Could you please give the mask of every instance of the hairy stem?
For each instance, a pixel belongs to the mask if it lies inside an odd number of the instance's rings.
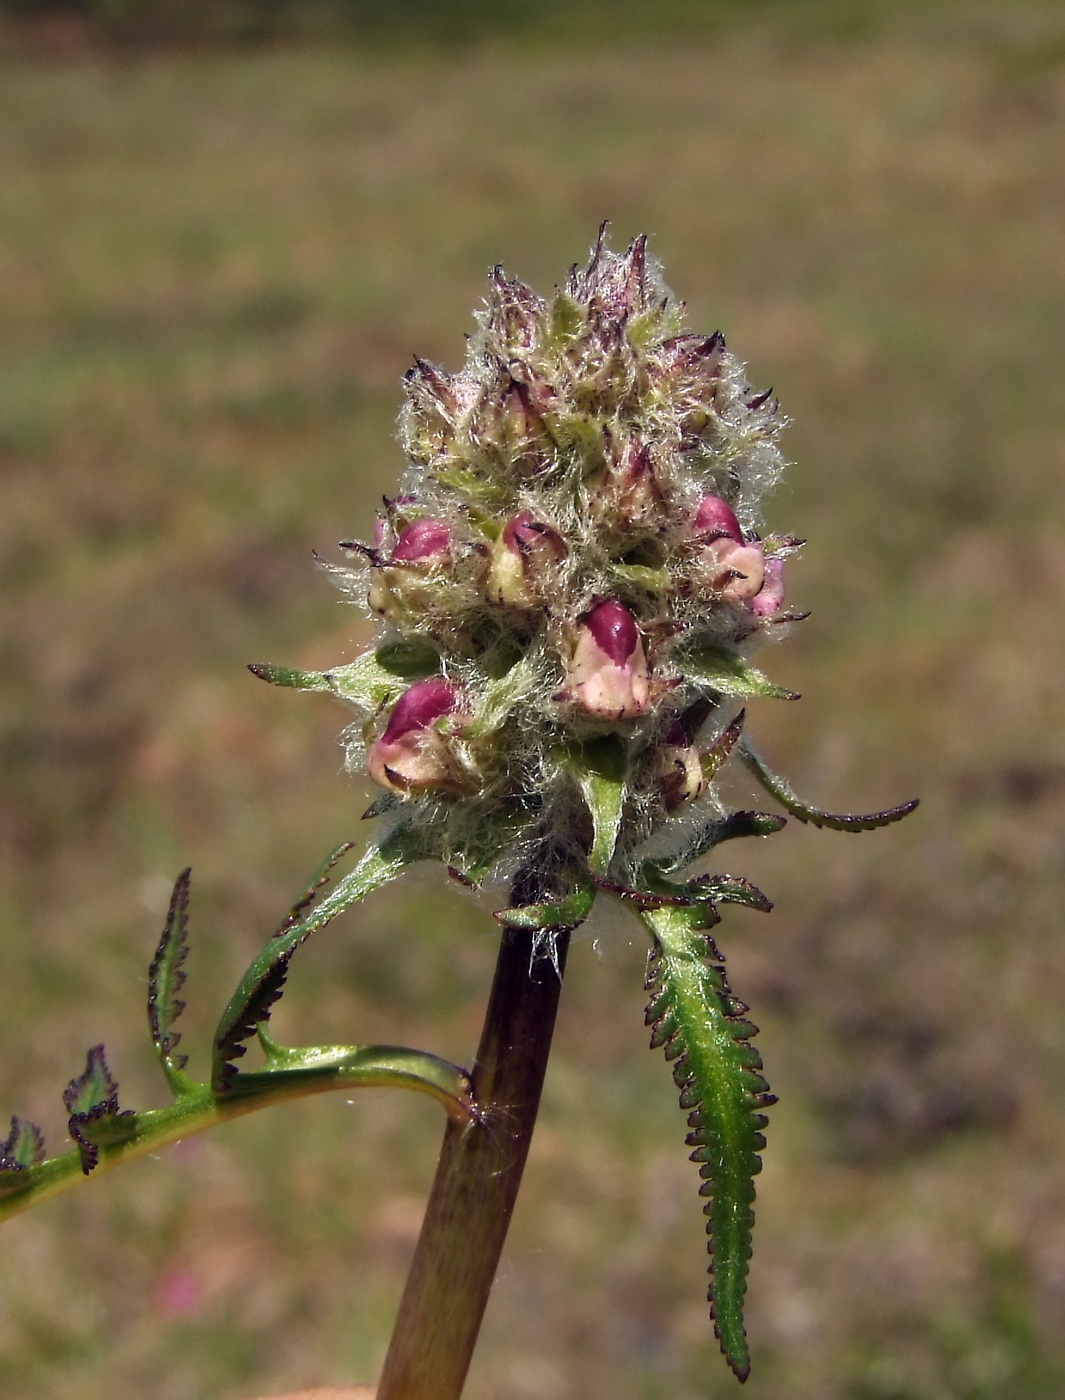
[[[505,925],[472,1081],[479,1116],[473,1123],[448,1125],[423,1225],[377,1393],[377,1400],[459,1400],[501,1253],[529,1149],[550,1050],[569,939],[569,929],[551,935],[553,956],[544,956],[544,934]],[[532,896],[514,903],[534,903]]]

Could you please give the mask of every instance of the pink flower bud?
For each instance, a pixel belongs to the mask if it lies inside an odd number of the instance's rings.
[[[434,566],[443,566],[452,563],[453,528],[445,521],[433,518],[425,518],[411,523],[402,528],[387,564],[371,570],[368,603],[370,610],[399,623],[409,608],[417,609],[429,605],[434,585],[432,577],[426,578]]]
[[[452,528],[448,523],[439,519],[427,518],[410,523],[401,531],[391,558],[391,563],[406,563],[443,564],[451,561]]]
[[[761,589],[747,604],[749,611],[760,617],[769,617],[778,612],[783,605],[785,594],[785,588],[783,574],[783,560],[776,558],[767,558],[764,562],[764,581]]]
[[[535,520],[531,512],[525,510],[508,522],[492,550],[486,586],[486,592],[490,600],[506,605],[528,608],[537,606],[542,602],[543,594],[541,586],[550,575],[554,565],[566,558],[567,550],[562,537],[552,527]]]
[[[573,650],[566,669],[563,697],[578,705],[587,713],[598,717],[618,720],[637,716],[648,708],[650,688],[647,659],[634,617],[625,607],[612,599],[596,604],[578,626]]]
[[[765,565],[763,547],[757,540],[746,542],[735,513],[723,498],[710,495],[701,498],[691,531],[700,544],[696,559],[696,571],[709,588],[729,601],[747,603],[756,596],[763,586]]]
[[[693,527],[693,532],[696,537],[702,539],[728,538],[738,543],[743,543],[743,536],[737,517],[726,501],[720,497],[709,495],[700,500]]]
[[[384,731],[370,749],[367,766],[371,779],[384,788],[401,793],[457,790],[461,785],[460,770],[446,734],[442,733],[436,722],[447,717],[458,723],[465,718],[462,709],[462,696],[458,687],[442,678],[433,678],[416,683],[406,690],[394,706]]]
[[[684,725],[678,720],[673,720],[656,755],[655,774],[657,785],[667,812],[672,812],[685,803],[694,801],[703,790],[704,778],[699,754]]]

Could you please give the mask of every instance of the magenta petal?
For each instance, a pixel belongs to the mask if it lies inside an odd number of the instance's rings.
[[[627,663],[639,646],[639,632],[632,614],[622,605],[611,599],[597,605],[586,617],[585,624],[598,646],[609,660],[619,666]]]
[[[452,535],[451,526],[444,521],[430,518],[413,522],[402,530],[392,556],[392,562],[412,562],[436,559],[442,560],[450,554]]]
[[[383,742],[392,743],[412,732],[426,728],[440,718],[452,713],[458,708],[459,692],[457,686],[439,677],[418,682],[405,691],[394,707],[382,737]]]
[[[736,515],[724,499],[713,495],[702,497],[697,510],[694,525],[694,533],[699,536],[727,537],[739,543],[744,540]]]
[[[764,566],[764,582],[762,588],[747,604],[749,611],[760,617],[768,617],[778,612],[783,604],[785,595],[785,587],[783,575],[783,561],[775,558],[766,558]]]

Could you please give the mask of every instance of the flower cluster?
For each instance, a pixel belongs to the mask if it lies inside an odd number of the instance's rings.
[[[602,230],[589,262],[547,300],[496,268],[462,370],[451,375],[419,359],[407,375],[400,433],[409,464],[397,496],[386,501],[371,542],[347,542],[352,566],[335,571],[381,622],[375,655],[400,659],[401,682],[377,692],[367,722],[351,733],[353,756],[392,797],[450,834],[448,850],[457,858],[473,829],[506,816],[512,836],[566,827],[577,845],[590,840],[575,793],[571,755],[609,734],[621,755],[626,787],[626,842],[643,841],[669,813],[698,798],[705,785],[700,730],[725,728],[723,698],[752,692],[745,658],[767,629],[784,620],[783,558],[801,542],[760,533],[759,503],[783,465],[775,442],[783,421],[771,393],[754,393],[722,336],[690,333],[641,236],[621,256],[608,250]]]

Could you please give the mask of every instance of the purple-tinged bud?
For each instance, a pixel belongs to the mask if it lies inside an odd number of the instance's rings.
[[[654,469],[649,448],[634,438],[623,444],[617,452],[591,497],[591,506],[597,516],[607,525],[623,530],[659,519],[662,510],[663,496]]]
[[[783,573],[783,560],[771,557],[764,560],[764,581],[761,589],[747,604],[749,610],[758,617],[771,617],[780,610],[784,602],[785,588]]]
[[[547,308],[542,298],[520,280],[508,280],[501,267],[496,266],[490,275],[490,290],[488,304],[489,326],[500,341],[499,349],[506,351],[508,358],[526,353],[536,345]]]
[[[448,523],[438,519],[428,518],[410,523],[401,531],[391,558],[391,563],[408,563],[443,564],[451,561],[452,529]]]
[[[738,543],[743,543],[743,536],[737,517],[726,501],[720,497],[709,495],[701,498],[696,514],[693,527],[693,533],[697,538],[713,540],[726,537]]]
[[[701,794],[704,784],[702,765],[697,747],[693,744],[685,727],[679,720],[673,720],[656,754],[655,777],[666,811],[671,813],[685,803],[693,801]]]
[[[413,521],[402,528],[387,563],[371,570],[368,605],[373,612],[399,623],[410,608],[418,609],[430,606],[435,585],[432,572],[434,568],[449,565],[452,561],[453,530],[446,521],[432,518]]]
[[[729,601],[749,603],[763,587],[765,566],[763,546],[757,540],[745,541],[735,513],[723,498],[708,495],[701,498],[691,532],[699,543],[695,564],[695,572],[706,586]]]
[[[647,660],[639,630],[632,614],[622,605],[611,599],[596,605],[578,625],[572,652],[566,668],[563,697],[596,717],[619,720],[639,716],[648,708],[650,687]]]
[[[461,787],[461,772],[446,735],[438,726],[438,721],[447,717],[454,725],[465,721],[462,692],[457,686],[440,677],[418,682],[405,691],[394,707],[384,731],[370,749],[367,764],[370,779],[384,788],[401,793],[456,791]]]
[[[414,366],[409,369],[403,379],[408,397],[415,409],[425,411],[434,411],[450,424],[461,411],[463,406],[455,376],[447,374],[423,359],[416,357]]]
[[[485,591],[491,601],[515,607],[534,608],[543,601],[543,585],[556,565],[565,559],[568,551],[562,537],[551,527],[535,519],[531,512],[525,510],[508,522],[492,550]]]

